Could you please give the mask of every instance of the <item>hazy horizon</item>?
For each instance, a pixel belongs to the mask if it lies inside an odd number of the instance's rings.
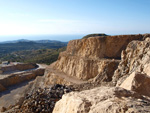
[[[14,36],[18,37],[19,36],[25,36],[54,35],[80,35],[84,34],[85,35],[95,33],[116,34],[114,35],[127,34],[140,34],[149,33],[150,29],[150,24],[149,20],[150,16],[150,1],[148,0],[109,0],[73,0],[34,0],[0,0],[0,16],[1,14],[0,23],[0,41],[14,40]],[[67,41],[73,39],[73,38],[62,39],[61,37],[55,40]],[[49,39],[52,40],[54,39]]]
[[[11,41],[20,40],[22,39],[34,41],[39,40],[53,40],[58,41],[67,42],[71,40],[80,39],[89,34],[70,34],[68,35],[64,34],[66,35],[62,34],[62,35],[60,34],[58,35],[6,35],[0,36],[0,42]],[[131,35],[142,34],[140,33],[133,33],[129,34],[106,34],[111,36],[120,35]],[[148,34],[146,33],[141,33],[144,34]]]
[[[1,36],[0,37],[0,42],[11,41],[23,39],[30,40],[34,40],[32,41],[37,40],[54,40],[58,41],[67,42],[71,40],[78,39],[80,39],[84,36],[86,36],[82,34],[78,35],[72,34],[74,35],[14,35],[10,36],[12,35],[6,36],[7,35]]]

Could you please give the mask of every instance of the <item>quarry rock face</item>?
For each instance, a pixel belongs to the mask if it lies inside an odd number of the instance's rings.
[[[117,68],[118,65],[120,61],[117,59],[120,59],[121,53],[121,51],[125,49],[127,45],[127,44],[133,40],[142,40],[143,36],[144,35],[120,35],[118,36],[100,36],[92,37],[85,39],[73,40],[69,42],[67,48],[65,52],[60,53],[59,57],[54,66],[53,65],[53,69],[59,70],[59,71],[63,72],[72,77],[76,77],[78,79],[86,81],[92,79],[94,79],[100,77],[99,79],[103,79],[105,81],[110,81],[112,80],[112,76]],[[49,77],[54,78],[52,74],[51,76],[49,73]],[[61,77],[58,81],[62,81]],[[51,81],[52,80],[48,81],[51,82]],[[61,82],[56,82],[59,83]]]
[[[54,68],[61,70],[61,71],[66,73],[71,76],[74,76],[78,78],[83,80],[87,80],[95,77],[100,73],[103,73],[106,68],[108,69],[106,70],[113,70],[112,72],[110,71],[112,73],[108,73],[113,75],[113,72],[117,67],[119,63],[119,60],[102,59],[92,59],[84,58],[80,58],[76,56],[74,56],[63,54],[62,56],[62,53],[60,57],[56,63]]]
[[[82,91],[83,92],[72,92],[68,94],[63,95],[62,99],[56,103],[53,113],[126,113],[146,113],[150,112],[150,98],[146,97],[144,97],[135,92],[129,91],[122,88],[116,87],[100,87],[94,89]]]
[[[92,58],[110,58],[115,59],[120,58],[122,49],[125,49],[129,42],[131,42],[133,40],[141,40],[143,36],[141,35],[119,35],[117,36],[102,36],[92,37],[85,39],[73,40],[69,42],[67,48],[66,52],[72,55],[79,56],[79,57]]]
[[[126,78],[126,80],[119,86],[128,90],[131,90],[143,95],[150,96],[150,86],[149,88],[150,81],[150,77],[148,75],[139,73],[137,72],[133,72],[130,76]]]
[[[128,45],[126,50],[124,51],[122,51],[122,58],[117,70],[115,72],[113,78],[113,82],[118,85],[117,86],[121,85],[121,84],[128,76],[134,72],[138,72],[146,74],[149,76],[150,76],[150,69],[149,71],[150,67],[150,38],[147,37],[144,41],[133,41]]]

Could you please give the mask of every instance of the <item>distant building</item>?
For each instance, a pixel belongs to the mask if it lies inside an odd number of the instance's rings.
[[[3,60],[2,65],[6,65],[10,64],[10,61],[4,61]]]

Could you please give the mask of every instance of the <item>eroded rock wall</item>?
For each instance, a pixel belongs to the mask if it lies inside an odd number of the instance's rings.
[[[120,35],[118,36],[102,36],[92,37],[85,39],[73,40],[68,43],[67,50],[59,55],[59,57],[55,64],[54,68],[58,70],[68,74],[70,76],[74,76],[80,79],[84,80],[88,80],[95,77],[103,72],[104,73],[106,69],[112,77],[113,74],[116,69],[119,62],[120,61],[115,59],[119,59],[121,55],[121,51],[125,49],[128,43],[132,41],[133,40],[142,40],[143,36],[144,35]],[[110,79],[105,81],[111,81],[109,80],[113,78],[108,78]],[[108,65],[111,64],[113,65]]]
[[[125,49],[129,42],[131,42],[133,40],[142,40],[143,36],[139,34],[140,35],[126,35],[110,36],[102,36],[92,37],[85,39],[73,40],[69,42],[67,48],[66,53],[68,53],[72,55],[88,58],[109,58],[116,59],[120,58],[121,54],[121,51]]]
[[[126,50],[124,51],[122,51],[122,58],[117,70],[116,70],[114,75],[113,78],[113,82],[119,86],[131,73],[136,72],[144,73],[148,75],[149,77],[150,75],[150,69],[149,71],[150,67],[150,38],[147,37],[144,41],[133,41],[128,45]]]
[[[80,58],[76,56],[73,56],[65,54],[63,55],[61,55],[57,61],[54,67],[54,68],[58,69],[63,72],[67,73],[68,75],[77,77],[78,78],[83,80],[87,80],[95,77],[100,73],[103,73],[105,69],[110,70],[110,74],[114,75],[113,74],[113,72],[116,69],[119,63],[119,60],[100,59],[92,59],[84,58]],[[112,71],[111,70],[114,70]]]

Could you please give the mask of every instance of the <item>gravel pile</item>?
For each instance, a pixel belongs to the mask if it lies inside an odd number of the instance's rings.
[[[73,89],[73,88],[63,85],[55,84],[57,85],[52,86],[51,88],[47,88],[43,89],[39,88],[38,90],[33,93],[29,94],[27,94],[23,103],[21,106],[16,106],[16,107],[13,111],[13,113],[52,113],[54,107],[56,102],[60,100],[61,99],[63,94],[68,93],[74,90]]]

